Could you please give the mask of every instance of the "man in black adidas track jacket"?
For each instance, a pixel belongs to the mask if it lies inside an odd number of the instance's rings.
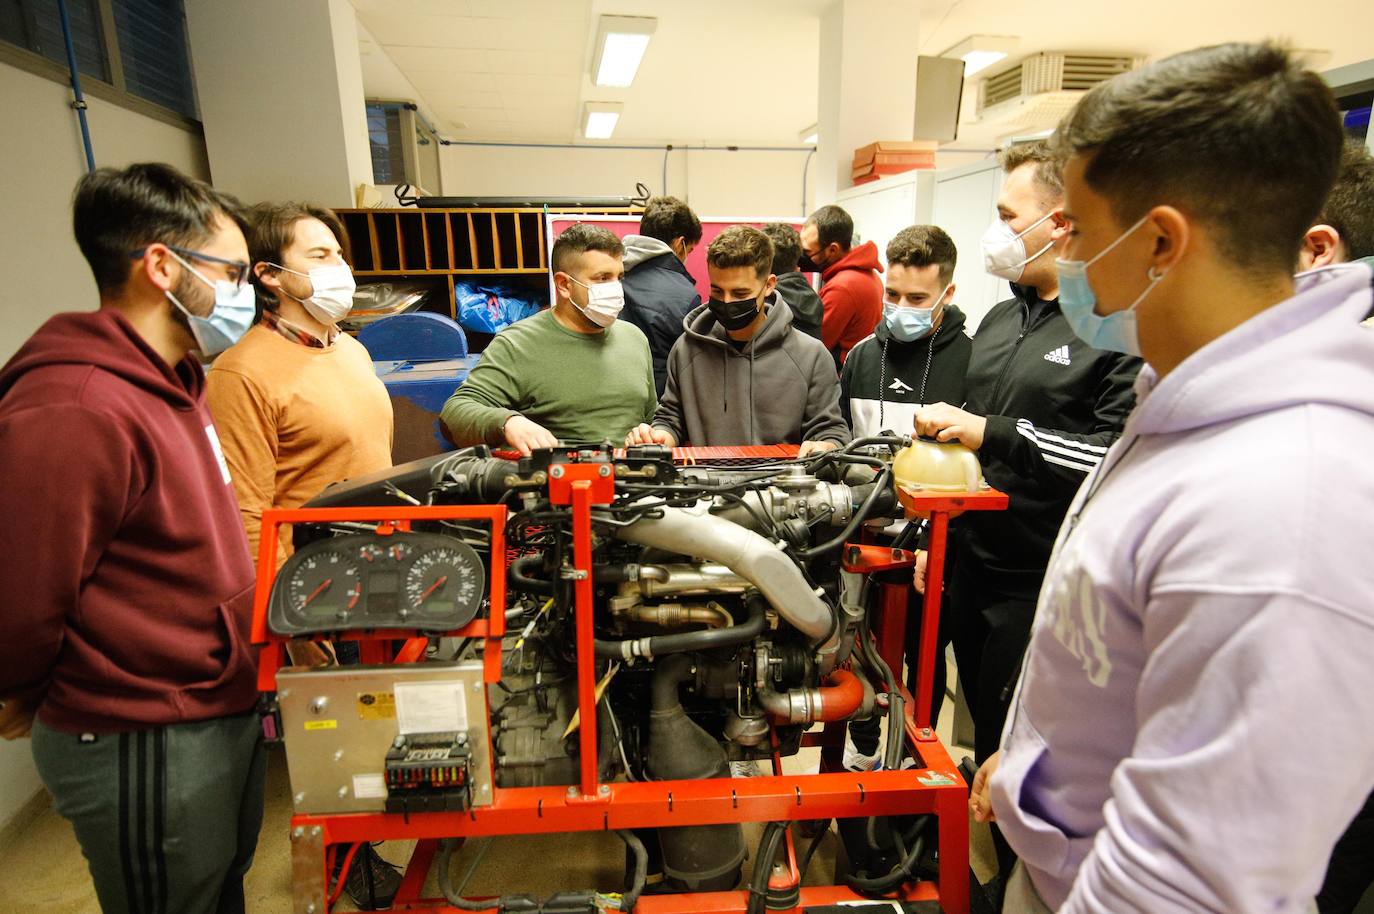
[[[984,239],[984,258],[990,272],[1012,281],[1013,297],[996,305],[984,318],[973,339],[966,386],[967,405],[936,404],[918,411],[914,425],[919,433],[960,440],[978,452],[987,483],[1011,496],[1007,512],[969,512],[956,520],[946,605],[960,678],[975,723],[975,756],[980,765],[997,748],[1053,543],[1074,494],[1120,432],[1135,400],[1133,385],[1141,364],[1138,358],[1091,348],[1074,334],[1058,307],[1058,280],[1053,258],[1070,230],[1062,215],[1062,184],[1057,165],[1042,143],[1011,147],[1001,158],[1007,175],[998,203],[998,219]]]

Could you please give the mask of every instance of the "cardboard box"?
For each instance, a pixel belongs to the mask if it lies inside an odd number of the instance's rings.
[[[864,165],[873,161],[876,154],[923,154],[934,155],[939,145],[937,141],[925,140],[915,141],[878,141],[856,149],[853,158],[854,166]]]

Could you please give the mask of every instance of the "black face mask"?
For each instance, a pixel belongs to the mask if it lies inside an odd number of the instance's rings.
[[[749,326],[757,316],[759,312],[757,298],[728,302],[714,298],[707,301],[707,306],[710,312],[727,331],[739,331]]]
[[[807,254],[803,253],[799,258],[797,266],[800,272],[823,272],[824,268],[818,264]]]

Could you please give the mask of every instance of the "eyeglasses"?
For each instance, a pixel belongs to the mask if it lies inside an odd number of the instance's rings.
[[[215,263],[223,265],[227,268],[227,279],[240,287],[248,280],[250,265],[242,260],[227,259],[197,251],[173,245],[165,245],[168,249],[186,258],[203,262]],[[143,247],[130,252],[130,259],[139,259],[145,255],[147,248]]]

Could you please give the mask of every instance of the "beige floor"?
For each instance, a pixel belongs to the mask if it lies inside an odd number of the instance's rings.
[[[460,882],[476,860],[478,864],[465,885],[467,894],[488,895],[519,891],[540,895],[571,888],[614,890],[622,876],[623,846],[614,835],[598,833],[546,837],[515,837],[469,842],[454,861],[455,881]],[[99,914],[94,893],[71,827],[48,806],[0,850],[7,874],[0,882],[0,914],[41,911],[45,914]],[[285,762],[279,753],[272,753],[265,818],[255,864],[246,881],[249,914],[287,914],[291,911],[288,824],[292,811]],[[832,834],[821,847],[807,880],[810,885],[828,883],[832,878],[836,838]],[[975,873],[984,880],[990,871],[991,850],[985,827],[974,825],[971,852]],[[809,749],[785,763],[788,771],[815,770],[819,751]],[[394,862],[403,863],[411,850],[408,843],[387,843],[378,852]],[[948,746],[952,729],[952,702],[947,702],[938,730]],[[758,826],[747,827],[746,838],[751,849],[757,843]],[[354,910],[345,894],[335,911]],[[432,896],[437,896],[432,873],[429,888]],[[968,752],[955,750],[956,763]],[[541,862],[537,869],[530,866],[532,859]]]

